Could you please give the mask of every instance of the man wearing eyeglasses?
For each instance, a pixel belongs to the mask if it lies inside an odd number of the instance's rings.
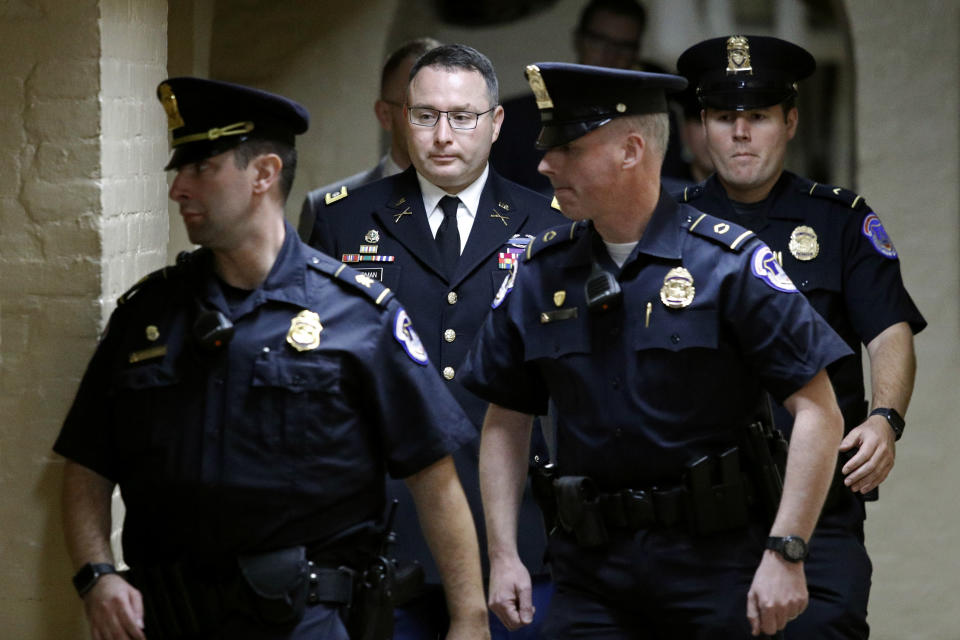
[[[374,167],[310,191],[304,201],[298,226],[298,235],[306,242],[312,232],[317,210],[326,199],[344,191],[348,192],[368,183],[399,173],[411,165],[406,147],[405,120],[403,105],[410,69],[416,60],[425,52],[440,45],[439,41],[429,37],[423,37],[406,42],[389,55],[381,71],[380,97],[374,104],[374,112],[382,130],[390,135],[390,147]]]
[[[492,144],[497,139],[504,116],[495,71],[486,56],[468,46],[454,44],[434,48],[412,66],[405,104],[407,148],[413,165],[408,170],[340,196],[327,197],[318,212],[309,243],[388,286],[404,304],[426,348],[428,356],[478,430],[478,438],[453,455],[482,539],[481,556],[486,559],[478,474],[479,431],[487,404],[462,388],[457,371],[501,284],[536,233],[563,220],[546,198],[501,177],[487,164]],[[426,586],[416,599],[398,608],[394,638],[398,640],[432,638],[445,632],[447,615],[437,573],[426,547],[407,490],[400,484],[389,485],[399,500],[397,554],[402,561],[419,561],[426,570]],[[527,491],[519,517],[519,551],[534,568],[532,626],[510,635],[499,622],[492,618],[492,638],[535,638],[552,589],[543,564],[545,537],[539,513]],[[530,459],[547,455],[542,438],[536,429]]]

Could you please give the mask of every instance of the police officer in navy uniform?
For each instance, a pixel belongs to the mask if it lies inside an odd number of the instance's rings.
[[[123,296],[89,366],[54,449],[66,458],[63,493],[65,535],[94,638],[347,639],[339,611],[349,603],[358,616],[378,614],[363,607],[362,570],[383,548],[380,526],[385,502],[384,472],[405,479],[421,511],[455,617],[449,638],[487,637],[487,617],[475,529],[449,453],[474,436],[471,425],[434,372],[406,313],[387,288],[303,244],[282,215],[296,164],[295,135],[307,130],[309,116],[301,106],[280,96],[237,85],[195,78],[170,78],[157,91],[168,116],[174,152],[167,168],[177,171],[169,194],[179,205],[189,238],[203,247],[146,278]],[[122,545],[131,583],[116,574],[110,546],[112,489],[119,484],[126,507]]]
[[[503,114],[498,102],[497,76],[485,55],[465,45],[451,44],[433,49],[422,56],[412,67],[406,105],[408,149],[414,166],[400,174],[374,183],[329,203],[318,212],[310,244],[377,279],[392,290],[409,311],[432,362],[479,432],[487,404],[461,387],[459,368],[499,286],[537,232],[563,219],[546,198],[502,178],[487,165],[492,142],[497,139]],[[397,555],[426,565],[427,593],[399,610],[395,638],[435,637],[445,626],[446,611],[429,557],[404,488],[393,482],[390,487],[400,501]],[[524,500],[520,542],[523,555],[538,576],[535,589],[538,602],[545,611],[551,587],[543,563],[545,540],[541,518],[530,497]],[[477,524],[483,525],[477,467],[479,438],[454,455]],[[531,457],[546,456],[543,439],[539,437]],[[506,631],[492,618],[494,636]],[[538,624],[521,635],[535,635]]]
[[[483,427],[480,465],[491,569],[489,601],[509,627],[529,621],[528,576],[514,545],[518,492],[526,467],[525,449],[532,417],[549,403],[556,404],[557,468],[543,503],[556,525],[548,543],[555,591],[545,630],[550,638],[741,638],[778,632],[807,605],[802,559],[830,481],[842,420],[824,368],[851,352],[799,294],[770,251],[752,232],[677,203],[660,188],[660,169],[668,137],[666,92],[682,89],[687,81],[677,76],[554,63],[528,65],[527,76],[541,106],[543,127],[537,144],[548,150],[539,168],[554,185],[562,212],[574,222],[540,233],[528,247],[522,267],[502,287],[464,365],[464,386],[491,402]],[[780,499],[777,475],[770,481],[764,449],[749,449],[766,389],[796,415],[796,425]]]
[[[872,567],[864,545],[864,500],[876,500],[877,488],[890,472],[914,383],[915,363],[913,336],[927,325],[903,285],[898,254],[880,220],[860,195],[835,186],[816,183],[784,170],[784,156],[798,126],[797,85],[815,70],[815,59],[800,46],[773,37],[733,36],[702,41],[682,54],[677,66],[698,90],[708,149],[717,171],[700,186],[689,188],[681,197],[701,210],[752,229],[771,247],[783,268],[815,308],[856,354],[827,369],[844,417],[845,436],[841,446],[837,475],[816,533],[806,572],[812,600],[806,613],[787,628],[787,638],[866,638],[870,632],[866,619]],[[872,396],[869,405],[865,400],[861,345],[866,345],[870,365]],[[792,422],[788,413],[778,406],[776,423],[788,433]]]

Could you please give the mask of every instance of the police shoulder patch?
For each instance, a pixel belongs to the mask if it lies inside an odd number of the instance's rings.
[[[340,281],[361,292],[378,306],[385,307],[388,301],[394,296],[391,290],[369,276],[317,252],[312,255],[308,255],[307,261],[308,266],[335,279]]]
[[[767,285],[776,290],[789,293],[796,293],[798,290],[777,260],[771,249],[765,244],[761,243],[753,252],[751,259],[751,270],[754,276],[764,281]]]
[[[806,181],[801,183],[810,196],[831,200],[839,203],[852,209],[859,210],[867,207],[864,199],[853,191],[830,185],[821,184],[814,182]]]
[[[878,216],[872,212],[865,216],[861,224],[861,234],[869,240],[876,251],[885,257],[891,259],[898,259],[898,254],[891,240]]]
[[[550,247],[558,246],[570,241],[579,236],[587,227],[586,221],[580,221],[560,226],[549,228],[541,232],[528,243],[525,254],[525,261],[532,259],[534,255]]]
[[[411,359],[418,364],[423,365],[428,365],[428,357],[425,349],[419,337],[413,328],[412,323],[406,311],[402,307],[397,309],[393,323],[393,331],[395,339],[399,342]]]
[[[747,241],[754,236],[754,232],[736,224],[696,210],[691,210],[683,226],[692,234],[705,238],[722,245],[733,252],[740,252],[744,247]]]

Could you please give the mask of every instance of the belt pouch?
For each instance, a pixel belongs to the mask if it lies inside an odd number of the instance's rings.
[[[237,561],[244,582],[249,588],[253,609],[261,621],[270,625],[294,625],[302,619],[305,610],[308,587],[308,563],[304,546],[297,546],[266,553],[240,556]]]

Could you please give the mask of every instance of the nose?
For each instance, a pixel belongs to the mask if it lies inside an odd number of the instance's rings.
[[[734,138],[740,140],[749,140],[750,136],[750,127],[745,117],[741,116],[737,116],[734,123],[733,134]]]
[[[452,142],[453,131],[448,119],[448,114],[442,112],[434,128],[434,138],[435,144],[442,146]]]
[[[539,163],[537,168],[538,172],[548,177],[549,177],[555,174],[554,159],[555,155],[556,155],[554,151],[547,151]]]
[[[186,184],[186,180],[183,173],[178,169],[171,184],[168,194],[170,199],[176,202],[181,202],[187,198]]]

